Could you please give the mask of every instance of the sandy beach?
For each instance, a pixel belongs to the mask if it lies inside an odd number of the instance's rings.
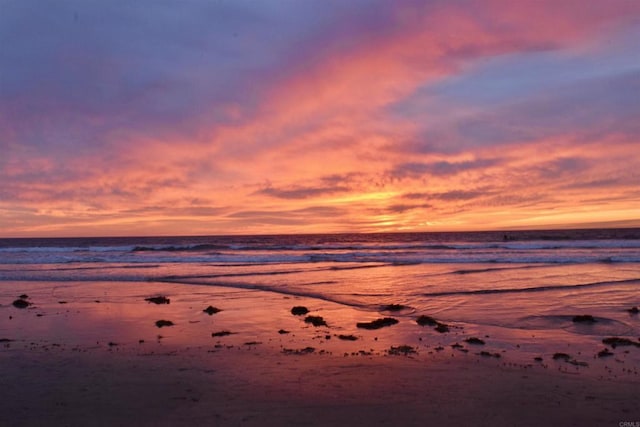
[[[401,320],[397,324],[373,330],[358,328],[355,324],[375,320],[376,316],[333,303],[258,291],[150,283],[136,287],[123,283],[62,284],[8,282],[2,290],[0,366],[0,408],[5,426],[63,425],[294,425],[437,425],[452,424],[536,426],[541,425],[612,425],[640,420],[637,390],[640,383],[637,360],[640,349],[635,346],[613,349],[613,356],[599,359],[595,354],[606,346],[594,346],[592,353],[553,341],[533,351],[543,360],[534,360],[526,348],[518,348],[517,337],[510,336],[510,348],[495,330],[467,330],[464,325],[450,325],[452,331],[442,334],[414,322],[418,314],[390,316]],[[314,326],[302,315],[292,315],[292,307],[309,307],[309,315],[320,316],[328,325]],[[21,310],[11,304],[22,293],[29,305]],[[166,295],[170,304],[155,304],[144,299]],[[573,357],[572,361],[552,358],[561,349]],[[172,326],[157,327],[157,320],[169,320]],[[210,305],[221,311],[211,314],[202,311]],[[482,346],[469,339],[479,337]]]

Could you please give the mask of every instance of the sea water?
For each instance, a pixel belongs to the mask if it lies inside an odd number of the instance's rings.
[[[521,330],[562,330],[574,334],[640,336],[640,321],[629,309],[640,304],[640,229],[598,229],[594,230],[573,230],[440,233],[339,234],[247,236],[0,239],[0,289],[4,282],[41,282],[46,286],[67,283],[126,283],[133,289],[143,288],[147,282],[165,282],[191,289],[197,286],[303,297],[347,306],[366,313],[384,313],[389,305],[403,306],[393,315],[409,317],[426,314],[447,322]],[[586,327],[572,321],[573,315],[594,315],[599,321]],[[12,302],[0,301],[5,306]]]

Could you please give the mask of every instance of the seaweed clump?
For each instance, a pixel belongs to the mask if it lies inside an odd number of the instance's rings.
[[[21,298],[14,301],[13,302],[13,306],[17,308],[21,308],[21,309],[29,307],[32,304],[24,299]]]
[[[227,330],[225,330],[221,331],[212,333],[212,337],[220,337],[227,336],[232,334],[233,333]]]
[[[174,324],[172,321],[168,320],[159,320],[155,322],[155,323],[158,328],[160,328],[168,326],[173,326]]]
[[[567,363],[571,364],[575,366],[588,366],[587,362],[579,361],[573,358],[568,354],[560,352],[556,352],[553,356],[553,360],[561,360]]]
[[[449,326],[445,324],[441,323],[437,323],[439,324],[434,328],[437,332],[442,333],[450,332],[449,331]]]
[[[393,346],[388,350],[388,354],[393,355],[403,355],[407,356],[410,354],[417,354],[417,350],[413,347],[408,345],[402,345],[398,346]]]
[[[310,354],[315,352],[315,348],[313,347],[306,347],[302,349],[290,349],[286,348],[281,351],[285,354],[298,355],[305,355]]]
[[[170,304],[170,299],[164,296],[155,296],[157,297],[153,297],[145,298],[145,301],[147,301],[151,303],[160,304]]]
[[[481,352],[477,354],[483,357],[486,357],[501,358],[501,355],[498,353],[492,353],[485,351],[481,351]]]
[[[565,353],[557,352],[552,356],[553,360],[561,360],[568,361],[572,359],[570,355]]]
[[[636,342],[631,340],[627,338],[615,337],[610,337],[602,340],[603,344],[609,345],[613,348],[616,348],[618,346],[633,346],[640,347],[640,342]]]
[[[449,332],[449,325],[443,323],[438,321],[434,318],[430,316],[425,315],[421,315],[416,319],[416,323],[421,326],[434,326],[436,331],[440,333],[444,333]]]
[[[303,306],[296,306],[291,309],[291,313],[294,315],[304,315],[308,313],[309,313],[309,309]]]
[[[434,318],[430,316],[424,315],[420,315],[416,320],[417,324],[421,326],[437,326],[439,322]]]
[[[387,317],[387,318],[376,319],[376,320],[369,322],[359,322],[355,325],[359,328],[371,330],[379,329],[383,327],[391,326],[400,322],[396,319]]]
[[[308,316],[304,319],[305,323],[310,323],[314,326],[316,327],[323,326],[328,326],[328,325],[324,319],[320,316]]]
[[[595,323],[598,321],[591,315],[577,315],[572,318],[573,323],[583,323],[590,324]]]
[[[207,313],[209,315],[213,315],[223,310],[217,308],[210,305],[208,307],[203,310],[203,312]]]
[[[389,304],[381,307],[382,311],[400,311],[405,309],[409,307],[406,306],[401,304]]]
[[[614,354],[614,353],[610,351],[606,348],[604,348],[604,349],[599,352],[598,352],[597,356],[600,358],[611,356],[615,355]]]
[[[338,338],[342,340],[351,341],[356,341],[358,338],[354,335],[349,335],[341,334],[337,336],[339,337]]]

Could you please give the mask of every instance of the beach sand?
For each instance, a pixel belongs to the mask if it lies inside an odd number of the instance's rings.
[[[517,336],[455,324],[449,333],[441,334],[415,323],[418,313],[392,315],[365,312],[324,301],[255,291],[158,283],[74,283],[66,284],[7,282],[0,293],[0,410],[3,426],[67,425],[147,426],[168,425],[508,425],[529,426],[552,425],[611,426],[640,421],[639,377],[637,359],[640,347],[613,348],[614,356],[605,359],[595,358],[596,344],[588,355],[583,347],[561,346],[563,336],[549,335],[549,345],[538,344],[532,352],[519,348]],[[375,330],[356,328],[356,323],[388,316],[400,319],[399,324]],[[290,312],[293,306],[306,306],[329,325],[316,327]],[[550,356],[562,349],[587,366],[554,359]],[[29,308],[19,309],[11,304],[21,294],[28,294]],[[171,298],[170,304],[152,304],[144,298],[161,295]],[[464,341],[472,335],[481,337],[487,344],[478,346]],[[156,320],[170,320],[175,325],[157,328]],[[202,311],[210,305],[223,311],[210,315]],[[535,353],[544,359],[536,363],[531,356]],[[452,348],[450,343],[460,343],[461,348]],[[352,335],[356,340],[341,339]]]

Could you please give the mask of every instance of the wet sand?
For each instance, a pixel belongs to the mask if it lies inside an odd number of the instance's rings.
[[[518,344],[518,337],[493,329],[454,324],[446,334],[414,322],[419,313],[370,313],[312,299],[284,297],[278,294],[149,283],[137,285],[112,283],[57,284],[8,282],[0,293],[0,410],[3,426],[60,425],[352,425],[440,425],[458,423],[477,425],[612,425],[640,421],[638,346],[612,349],[613,357],[597,358],[596,351],[605,347],[594,338],[593,343],[562,344],[565,332],[549,333],[532,350]],[[322,316],[328,326],[316,326],[304,320],[306,315],[291,315],[292,306],[308,306],[310,315]],[[386,317],[398,318],[399,323],[373,330],[358,328],[356,324]],[[561,349],[586,366],[551,357]],[[31,305],[21,309],[11,304],[23,292]],[[168,296],[171,304],[155,304],[144,300],[154,296]],[[171,320],[173,326],[156,327],[157,320]],[[210,305],[222,311],[210,314],[203,311]],[[543,361],[533,361],[532,354],[541,356]],[[486,344],[469,339],[477,337]]]

